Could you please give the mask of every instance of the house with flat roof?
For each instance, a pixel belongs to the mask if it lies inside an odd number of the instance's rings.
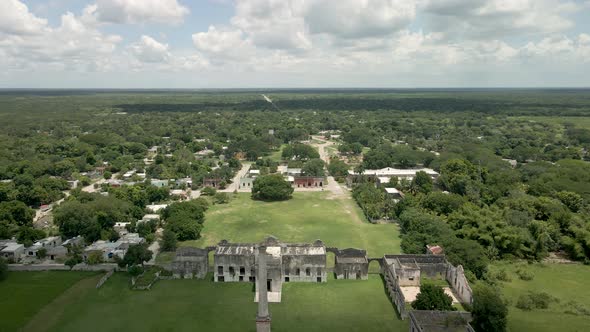
[[[0,257],[4,258],[10,262],[18,262],[24,254],[25,250],[24,245],[20,244],[13,240],[9,240],[7,241],[0,241]]]

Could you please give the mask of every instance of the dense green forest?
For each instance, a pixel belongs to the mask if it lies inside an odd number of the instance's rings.
[[[300,143],[323,131],[340,132],[339,150],[342,156],[362,155],[362,162],[352,165],[333,158],[328,171],[341,180],[349,169],[431,167],[441,175],[433,184],[420,176],[409,182],[395,182],[385,185],[401,189],[406,195],[397,203],[388,200],[381,187],[360,181],[352,193],[368,216],[398,221],[402,230],[402,249],[408,253],[422,253],[426,244],[441,243],[452,262],[462,264],[477,277],[485,277],[488,261],[516,258],[539,260],[556,251],[566,252],[572,260],[590,260],[590,155],[590,128],[585,125],[590,112],[590,90],[384,90],[264,91],[274,102],[274,106],[262,99],[259,91],[200,92],[180,91],[2,91],[0,98],[0,238],[16,236],[20,241],[31,241],[44,235],[33,228],[33,208],[62,199],[70,181],[76,179],[87,185],[97,168],[118,176],[130,170],[145,173],[146,180],[138,179],[135,189],[109,189],[112,194],[107,199],[79,193],[71,195],[55,214],[63,236],[83,235],[90,240],[113,237],[112,224],[141,216],[147,203],[165,200],[169,192],[158,192],[149,185],[149,179],[191,179],[196,190],[207,176],[230,180],[240,166],[238,158],[257,162],[256,167],[276,170],[276,164],[267,159],[282,148],[280,156],[294,166],[304,167],[312,174],[323,175],[323,168],[316,151]],[[158,152],[152,163],[144,163],[150,148],[156,146]],[[90,215],[66,216],[76,210],[86,210]],[[198,151],[210,151],[210,156],[198,157]],[[107,212],[105,205],[116,207]]]

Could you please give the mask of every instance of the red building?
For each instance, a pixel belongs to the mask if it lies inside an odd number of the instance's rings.
[[[302,176],[295,176],[294,179],[293,186],[296,187],[323,187],[323,186],[325,182],[325,178],[324,177]]]

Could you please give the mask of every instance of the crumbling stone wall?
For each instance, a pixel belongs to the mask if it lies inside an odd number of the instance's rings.
[[[452,287],[454,291],[460,302],[465,303],[472,304],[473,300],[472,290],[465,276],[463,266],[459,265],[455,267],[449,263],[447,268],[446,279]]]

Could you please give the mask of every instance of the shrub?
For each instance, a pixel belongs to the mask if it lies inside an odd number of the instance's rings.
[[[522,310],[530,311],[531,310],[535,307],[534,306],[532,299],[526,294],[522,294],[524,295],[519,296],[518,301],[517,299],[516,307]]]
[[[230,199],[230,197],[227,193],[221,192],[214,195],[214,203],[217,204],[225,204],[229,203]]]
[[[526,294],[520,296],[517,302],[516,307],[523,310],[542,309],[547,309],[552,302],[559,302],[559,299],[556,298],[545,292],[537,292],[531,291]]]
[[[590,309],[589,309],[583,305],[575,301],[568,301],[565,305],[566,309],[563,313],[575,315],[590,316]]]
[[[529,281],[534,279],[534,273],[523,268],[518,268],[516,271],[517,276],[518,274],[519,279],[526,281]]]
[[[206,187],[201,190],[201,194],[204,196],[214,196],[217,192],[217,190],[215,188],[211,187]]]
[[[129,267],[127,271],[131,276],[136,277],[143,273],[143,269],[141,266],[137,265],[133,265]]]
[[[87,264],[92,265],[103,263],[103,259],[102,252],[94,251],[89,253],[87,260]]]

